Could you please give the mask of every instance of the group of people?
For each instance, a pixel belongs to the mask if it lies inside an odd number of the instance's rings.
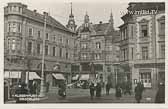
[[[100,82],[95,83],[91,82],[90,85],[89,89],[90,87],[90,93],[91,99],[93,99],[95,95],[95,91],[96,93],[96,97],[101,97],[102,90],[102,86]]]

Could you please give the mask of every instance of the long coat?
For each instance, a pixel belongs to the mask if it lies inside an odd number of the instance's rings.
[[[144,86],[143,88],[142,84],[138,83],[136,87],[135,88],[135,98],[139,103],[142,98],[142,94]]]
[[[164,85],[160,85],[155,98],[155,103],[164,103],[165,101],[165,86]]]
[[[93,83],[92,85],[91,83],[90,88],[90,94],[92,98],[94,95],[95,88]]]
[[[101,84],[99,83],[97,83],[96,90],[96,97],[100,97],[101,95]]]

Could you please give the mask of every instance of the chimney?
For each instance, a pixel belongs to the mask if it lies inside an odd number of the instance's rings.
[[[37,11],[35,8],[34,12],[36,13]]]
[[[48,13],[47,12],[43,12],[43,14],[48,16]]]

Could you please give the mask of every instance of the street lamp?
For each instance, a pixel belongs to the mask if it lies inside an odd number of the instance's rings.
[[[44,63],[45,49],[45,42],[46,28],[46,20],[47,14],[48,13],[44,12],[44,26],[43,39],[43,47],[42,60],[42,65],[41,69],[42,67],[41,78],[40,91],[40,97],[44,97],[45,95],[44,82]]]

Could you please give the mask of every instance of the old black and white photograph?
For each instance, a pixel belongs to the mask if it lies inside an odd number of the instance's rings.
[[[95,104],[100,103],[121,104],[125,104],[129,103],[134,104],[165,104],[165,20],[165,2],[148,2],[120,1],[107,2],[85,1],[63,0],[59,2],[57,1],[51,0],[8,0],[3,3],[3,9],[4,13],[3,18],[4,26],[4,51],[3,88],[3,98],[4,104],[41,104],[45,103],[56,104],[60,103],[64,106],[64,103],[90,103]]]

